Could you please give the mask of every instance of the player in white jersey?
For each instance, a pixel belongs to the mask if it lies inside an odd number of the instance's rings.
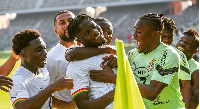
[[[186,55],[188,63],[189,63],[189,68],[191,76],[191,81],[192,89],[191,87],[192,93],[192,97],[189,107],[189,109],[196,109],[199,103],[199,65],[198,65],[199,63],[194,61],[193,56],[194,54],[198,52],[199,42],[199,36],[197,32],[193,29],[190,29],[184,32],[182,37],[181,38],[177,43],[176,48],[177,48],[182,51]]]
[[[69,61],[80,60],[84,59],[97,55],[107,53],[111,54],[116,55],[116,46],[110,45],[110,44],[112,41],[113,28],[112,23],[107,19],[102,17],[98,17],[94,19],[95,23],[100,26],[103,32],[104,38],[105,36],[106,43],[102,46],[97,48],[95,47],[85,47],[77,48],[79,47],[74,48],[76,47],[70,47],[74,49],[72,50],[68,49],[65,55],[65,58]],[[109,65],[109,62],[108,63]]]
[[[92,70],[102,70],[100,66],[101,62],[103,61],[102,59],[103,55],[97,55],[99,56],[94,56],[90,58],[79,61],[74,61],[69,63],[68,70],[66,73],[66,75],[74,79],[74,87],[72,90],[72,95],[74,98],[76,102],[78,108],[85,108],[83,109],[92,108],[112,108],[112,104],[114,97],[114,84],[108,83],[96,82],[91,80],[89,76],[89,71]],[[79,15],[71,21],[68,27],[68,32],[71,39],[77,38],[76,40],[78,41],[86,47],[97,47],[102,45],[105,41],[102,31],[98,25],[94,22],[90,16],[84,14],[80,15]],[[109,67],[108,69],[104,69],[104,71],[108,71],[113,72]]]
[[[41,91],[49,85],[49,79],[50,81],[49,74],[46,68],[40,69],[39,70],[38,75],[36,75],[27,69],[22,66],[20,66],[14,73],[12,76],[12,78],[14,82],[13,90],[10,91],[11,99],[13,108],[19,101],[27,100],[26,99],[31,97],[35,95],[36,94]],[[51,109],[52,105],[52,100],[50,96],[46,101],[42,107],[42,109]],[[24,76],[21,76],[22,75]]]
[[[65,10],[61,10],[63,11],[58,12],[54,18],[54,21],[55,33],[58,35],[59,43],[50,50],[47,55],[47,63],[46,65],[49,72],[50,78],[50,83],[53,83],[62,77],[65,77],[67,69],[67,67],[69,63],[68,60],[67,62],[64,56],[66,50],[69,46],[74,45],[77,43],[73,40],[70,40],[68,36],[67,28],[69,23],[75,16],[71,11]],[[67,104],[70,105],[66,108],[73,109],[77,106],[76,105],[73,99],[72,100],[71,91],[66,89],[65,90],[57,91],[53,93],[53,97],[54,99],[58,99],[63,101]],[[55,107],[58,107],[63,108],[59,105]]]
[[[106,63],[106,65],[112,68],[117,67],[116,57],[112,55],[117,55],[116,54],[116,46],[110,45],[110,44],[112,41],[113,27],[111,22],[107,19],[103,17],[98,17],[94,19],[95,23],[100,26],[103,32],[103,34],[105,38],[106,42],[104,45],[97,48],[95,47],[81,47],[77,48],[77,46],[71,46],[69,50],[68,48],[67,51],[65,55],[66,59],[69,61],[79,60],[88,58],[94,56],[106,53],[113,54],[109,56],[103,57],[104,61],[103,60],[102,64]],[[100,70],[94,70],[96,71],[91,70],[90,73],[90,78],[95,81],[98,81],[108,83],[115,83],[116,81],[116,75],[114,74],[108,74],[107,72],[105,73]],[[113,49],[110,49],[111,48]],[[99,75],[101,76],[98,76]]]
[[[59,80],[54,83],[49,85],[49,74],[46,68],[45,69],[47,51],[46,53],[46,45],[41,37],[41,35],[38,31],[30,29],[26,29],[16,34],[12,41],[13,43],[12,47],[15,53],[20,56],[21,60],[21,65],[14,73],[12,77],[14,86],[13,87],[10,91],[10,95],[13,107],[17,109],[23,109],[21,108],[30,109],[40,109],[38,108],[47,109],[52,109],[52,105],[51,104],[52,100],[51,98],[51,94],[56,91],[62,90],[66,88],[71,89],[73,88],[73,80],[69,78],[64,77],[59,79]],[[62,104],[62,100],[61,102],[57,101],[53,101],[53,104],[59,103],[59,104],[64,106],[66,104]]]

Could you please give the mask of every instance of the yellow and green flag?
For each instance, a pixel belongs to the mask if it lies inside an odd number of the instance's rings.
[[[113,109],[145,109],[145,107],[139,90],[134,76],[131,68],[127,58],[125,54],[123,41],[116,39],[117,52],[118,60],[118,65],[117,78],[115,92],[114,101],[114,105]]]

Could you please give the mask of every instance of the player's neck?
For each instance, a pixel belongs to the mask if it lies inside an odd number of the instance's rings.
[[[21,66],[22,66],[28,70],[36,75],[38,74],[39,68],[34,68],[30,65],[21,64]]]
[[[70,42],[68,42],[60,41],[60,45],[61,44],[67,48],[68,48],[72,45],[76,45],[76,43],[74,41]]]

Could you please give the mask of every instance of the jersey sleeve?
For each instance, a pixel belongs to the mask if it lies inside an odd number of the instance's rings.
[[[190,74],[192,75],[193,72],[197,70],[199,70],[199,63],[194,60],[195,59],[191,59],[188,61],[189,63]]]
[[[74,81],[74,86],[72,90],[71,91],[72,97],[74,98],[78,95],[82,93],[88,92],[89,82],[89,76],[87,68],[88,67],[83,65],[85,64],[81,64],[84,66],[80,66],[78,63],[74,62],[71,62],[68,67],[68,69],[66,73],[66,76],[71,77]]]
[[[191,80],[191,76],[189,70],[189,64],[188,64],[186,56],[182,53],[180,55],[180,65],[179,76],[180,80]]]
[[[153,73],[151,80],[154,80],[165,83],[166,84],[170,85],[172,80],[175,73],[178,72],[179,66],[178,68],[180,59],[179,55],[176,54],[170,51],[165,51],[158,59],[157,64],[156,62],[156,67]]]
[[[23,86],[25,85],[16,79],[21,79],[16,76],[17,77],[11,79],[13,79],[13,87],[14,88],[10,89],[9,93],[11,98],[12,106],[15,107],[15,105],[19,102],[27,99],[28,98],[29,98],[28,90],[27,90],[26,86]]]

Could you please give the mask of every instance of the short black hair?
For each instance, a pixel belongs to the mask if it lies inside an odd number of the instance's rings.
[[[173,19],[167,17],[163,17],[164,29],[165,30],[171,30],[175,31],[176,27],[175,22],[174,23]]]
[[[194,41],[194,45],[196,48],[195,49],[199,47],[199,36],[195,29],[190,29],[186,31],[182,34],[188,35],[186,36],[193,37],[194,38],[193,43]]]
[[[59,11],[54,18],[54,27],[56,23],[55,24],[56,20],[56,17],[61,14],[66,13],[71,13],[75,16],[76,15],[72,12],[68,10],[61,10],[63,11]]]
[[[14,38],[12,40],[12,45],[13,51],[14,51],[16,55],[19,55],[20,54],[22,49],[29,46],[30,42],[33,40],[39,38],[37,37],[41,37],[41,35],[37,30],[29,29],[24,29],[26,30],[22,30],[21,32],[15,34]]]
[[[147,23],[151,23],[149,24],[154,26],[154,30],[157,31],[162,31],[163,27],[163,20],[162,22],[163,18],[163,14],[149,13],[143,15],[138,19],[143,20],[147,20]]]
[[[93,20],[89,15],[85,14],[80,14],[77,16],[72,20],[70,22],[68,26],[68,34],[70,38],[70,39],[74,40],[75,39],[75,35],[80,32],[80,30],[79,26],[82,22],[82,21],[86,19],[91,20]]]
[[[98,17],[94,19],[95,22],[102,21],[104,21],[110,23],[111,27],[112,25],[111,21],[103,17]]]

